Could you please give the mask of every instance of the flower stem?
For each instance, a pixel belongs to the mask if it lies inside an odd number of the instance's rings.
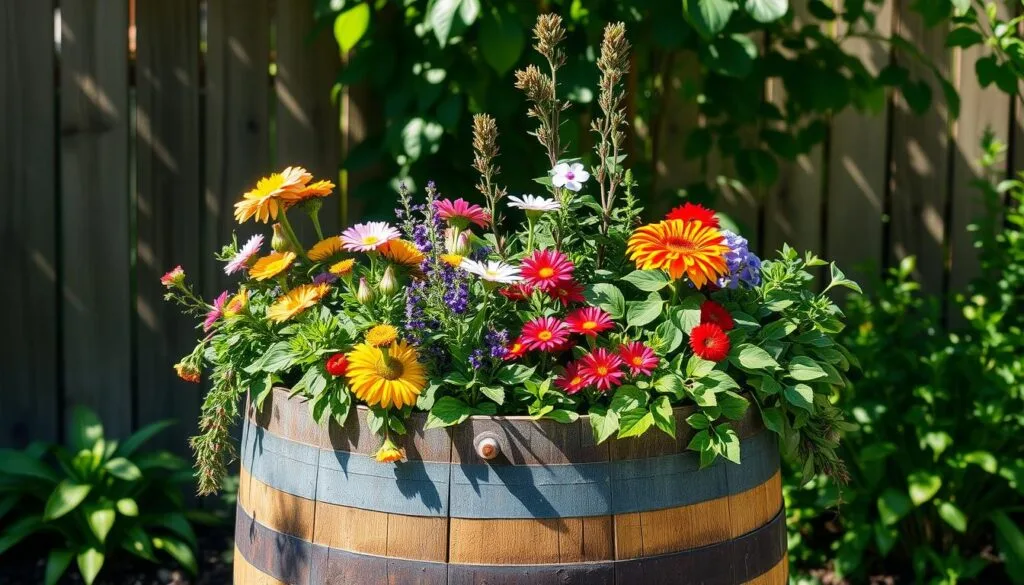
[[[534,220],[531,214],[527,212],[528,230],[528,234],[527,253],[532,253],[534,244]]]
[[[322,230],[321,225],[318,218],[319,212],[319,207],[315,207],[308,211],[307,211],[318,237],[318,240],[323,240],[324,236]]]
[[[281,225],[284,228],[286,237],[290,240],[292,245],[303,260],[309,261],[304,248],[301,245],[287,217],[286,211],[282,210],[279,216]]]

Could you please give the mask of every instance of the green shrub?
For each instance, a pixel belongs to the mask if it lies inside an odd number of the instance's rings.
[[[45,584],[55,584],[74,559],[86,583],[92,584],[106,560],[125,552],[156,563],[156,551],[161,550],[195,574],[196,537],[184,510],[182,486],[192,483],[191,472],[185,460],[166,452],[139,452],[143,444],[171,424],[167,422],[155,423],[143,428],[123,441],[107,440],[96,414],[79,407],[74,412],[69,446],[34,444],[22,451],[0,450],[0,521],[4,526],[0,534],[0,556],[29,536],[49,538],[52,543],[46,567]]]
[[[858,357],[863,369],[844,400],[860,428],[842,443],[853,481],[841,494],[843,503],[836,515],[820,519],[819,512],[836,494],[820,482],[789,492],[797,532],[792,539],[796,564],[818,565],[833,557],[835,570],[857,582],[878,571],[915,576],[915,582],[950,584],[975,578],[987,584],[1002,572],[1015,583],[1024,583],[1024,534],[1020,531],[1024,502],[1024,356],[1024,181],[1004,181],[998,185],[979,183],[989,210],[985,220],[972,227],[980,251],[981,276],[953,301],[962,314],[945,327],[940,300],[923,295],[911,277],[914,265],[910,258],[893,270],[877,297],[853,296],[848,310],[851,324],[843,343]],[[987,164],[999,159],[1000,146],[987,142]],[[1005,566],[996,567],[992,546]]]

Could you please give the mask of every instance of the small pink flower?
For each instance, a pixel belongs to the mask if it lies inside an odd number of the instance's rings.
[[[182,267],[179,265],[174,268],[162,276],[160,279],[161,284],[167,288],[172,288],[180,286],[184,283],[185,273]]]
[[[387,242],[401,237],[399,231],[385,222],[370,222],[362,224],[358,224],[349,228],[342,233],[341,238],[344,250],[363,252],[376,250]]]
[[[585,307],[574,311],[565,317],[565,321],[573,333],[578,333],[589,336],[596,337],[603,331],[613,328],[614,324],[611,319],[609,314],[597,307]]]
[[[638,341],[634,341],[623,345],[619,348],[619,355],[633,375],[641,375],[650,376],[659,363],[659,359],[651,348]]]
[[[491,218],[488,212],[478,205],[468,203],[468,202],[460,198],[454,201],[445,199],[435,202],[435,210],[440,218],[459,228],[464,228],[471,222],[485,229],[490,224]]]
[[[222,316],[224,308],[228,299],[228,291],[224,291],[215,299],[211,308],[206,315],[203,325],[204,333],[210,330],[218,319]]]
[[[230,261],[226,264],[224,269],[225,273],[230,275],[247,268],[248,263],[255,255],[259,253],[265,238],[261,235],[254,235],[248,240]]]
[[[527,349],[545,351],[554,351],[562,346],[569,336],[569,329],[565,323],[553,317],[539,317],[530,321],[524,325],[521,336],[524,345]]]
[[[598,390],[606,391],[621,384],[625,374],[621,369],[622,359],[617,355],[603,348],[598,348],[584,356],[580,361],[579,373],[586,379],[588,383],[596,386]]]

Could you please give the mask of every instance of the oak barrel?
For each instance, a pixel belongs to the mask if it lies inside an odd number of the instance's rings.
[[[368,430],[364,409],[354,410],[345,427],[313,423],[307,402],[276,388],[258,413],[249,407],[242,436],[234,573],[235,584],[342,585],[490,585],[733,584],[783,585],[787,582],[786,539],[776,436],[763,428],[755,407],[734,426],[741,439],[742,466],[721,460],[700,471],[697,454],[685,448],[695,431],[682,422],[688,409],[680,408],[675,440],[654,429],[638,439],[611,440],[596,446],[587,418],[568,424],[518,417],[475,417],[454,428],[423,430],[426,415],[413,415],[404,441],[408,462],[380,464],[372,458],[381,441]],[[477,449],[485,440],[496,453]],[[486,461],[478,452],[496,456]]]

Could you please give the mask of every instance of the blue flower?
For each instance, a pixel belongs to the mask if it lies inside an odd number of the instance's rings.
[[[749,242],[744,238],[728,230],[720,230],[724,238],[724,243],[730,250],[724,255],[730,273],[718,280],[718,287],[734,289],[741,284],[749,288],[759,285],[761,281],[760,273],[761,263],[760,259],[749,250]]]

